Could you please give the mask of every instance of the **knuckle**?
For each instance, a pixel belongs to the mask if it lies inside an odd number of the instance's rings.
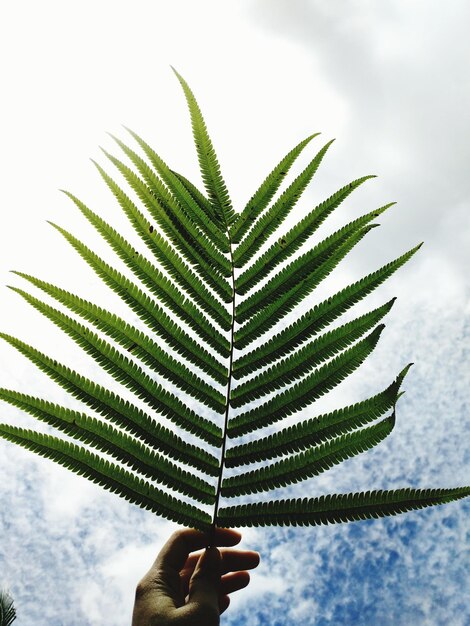
[[[136,599],[141,598],[151,592],[157,591],[164,587],[164,578],[161,573],[162,572],[156,571],[158,572],[152,572],[152,575],[148,574],[143,577],[138,583],[136,589]]]
[[[187,534],[187,530],[183,529],[179,529],[175,531],[174,531],[172,535],[171,536],[171,540],[177,540],[183,537]]]
[[[145,578],[141,580],[137,583],[135,595],[136,599],[137,600],[138,600],[145,596],[148,590],[148,583]]]

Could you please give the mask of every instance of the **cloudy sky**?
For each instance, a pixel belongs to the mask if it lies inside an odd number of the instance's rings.
[[[331,289],[351,282],[424,240],[425,244],[416,257],[368,301],[369,306],[399,296],[377,350],[351,382],[341,387],[340,405],[372,395],[387,385],[407,362],[414,361],[392,435],[377,448],[291,490],[292,496],[407,486],[456,486],[468,483],[469,374],[468,269],[470,244],[468,163],[470,157],[468,3],[461,1],[352,1],[266,0],[210,1],[110,0],[71,2],[21,0],[0,5],[2,226],[0,237],[1,328],[78,367],[90,363],[5,285],[25,286],[9,270],[27,271],[102,303],[110,296],[45,220],[52,220],[99,246],[99,242],[58,188],[70,189],[108,220],[124,223],[88,157],[105,162],[98,146],[112,147],[107,131],[125,137],[122,123],[144,136],[169,163],[197,182],[197,168],[184,101],[169,64],[181,71],[194,89],[206,117],[235,206],[241,209],[267,172],[296,143],[314,131],[323,133],[314,145],[337,138],[298,210],[304,212],[348,181],[369,173],[378,175],[353,194],[330,227],[392,201],[398,202],[330,280]],[[468,589],[469,503],[462,502],[390,519],[310,529],[246,530],[243,546],[261,551],[262,562],[249,588],[237,596],[222,622],[228,625],[427,625],[469,625]],[[135,585],[174,526],[8,443],[0,441],[0,587],[8,586],[16,600],[19,626],[124,626],[129,624]],[[64,394],[5,344],[0,346],[0,385],[64,402]],[[34,421],[5,405],[0,421],[31,425]]]

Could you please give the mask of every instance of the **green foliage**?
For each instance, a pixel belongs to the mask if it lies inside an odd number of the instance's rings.
[[[0,398],[64,434],[67,438],[1,423],[0,436],[56,462],[140,506],[179,523],[207,530],[214,526],[311,525],[381,517],[454,500],[470,494],[470,488],[381,491],[223,506],[221,500],[270,490],[305,480],[377,445],[392,432],[395,424],[395,408],[408,365],[385,390],[360,402],[286,425],[284,419],[307,409],[356,370],[374,350],[384,326],[382,321],[395,299],[335,327],[333,323],[376,288],[415,254],[418,246],[321,301],[304,306],[314,290],[377,223],[373,221],[392,205],[386,205],[349,222],[322,240],[311,241],[318,228],[342,202],[371,176],[364,176],[342,187],[283,233],[278,232],[316,172],[332,142],[322,147],[297,177],[280,192],[291,166],[316,135],[304,139],[277,164],[239,214],[234,210],[201,111],[187,83],[175,72],[186,96],[205,193],[167,165],[143,139],[129,130],[143,156],[113,137],[130,164],[103,152],[140,202],[141,209],[99,164],[94,163],[143,245],[136,251],[126,238],[70,192],[66,194],[128,269],[126,276],[63,227],[52,224],[113,292],[120,296],[139,320],[138,326],[88,300],[30,274],[15,272],[62,307],[57,308],[21,288],[11,288],[65,333],[121,386],[117,394],[17,338],[0,332],[1,336],[92,412],[77,411],[18,391],[0,389]]]
[[[4,590],[0,590],[0,626],[10,626],[16,618],[16,611],[14,605],[13,600],[9,593]]]

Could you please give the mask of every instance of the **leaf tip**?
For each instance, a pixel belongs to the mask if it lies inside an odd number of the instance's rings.
[[[47,223],[54,228],[60,232],[62,230],[60,226],[54,222],[50,220],[46,220],[46,224]]]
[[[408,363],[402,370],[398,375],[395,381],[395,385],[396,384],[400,387],[404,379],[408,373],[410,369],[414,364],[415,363]]]
[[[178,72],[174,66],[170,65],[170,67],[173,72],[181,84],[183,85],[185,82],[183,78],[179,72]]]
[[[138,140],[139,138],[139,136],[137,134],[137,133],[127,126],[123,124],[122,126],[134,139]]]
[[[114,134],[109,131],[106,131],[106,134],[111,138],[117,143],[121,142],[120,141]],[[104,150],[101,147],[99,148],[102,150]]]
[[[109,158],[111,156],[109,152],[104,148],[102,146],[98,146],[102,153]],[[92,162],[94,162],[92,158]]]
[[[385,328],[386,327],[384,323],[382,323],[378,325],[371,334],[371,338],[376,338],[378,339]]]

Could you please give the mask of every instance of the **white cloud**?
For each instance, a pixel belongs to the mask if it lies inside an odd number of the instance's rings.
[[[250,4],[250,15],[264,32],[271,32],[280,39],[302,45],[306,56],[315,59],[317,74],[335,86],[338,97],[348,104],[348,123],[335,147],[335,171],[342,173],[353,166],[359,175],[372,169],[380,176],[380,184],[374,187],[378,197],[399,201],[400,218],[391,220],[380,236],[380,251],[391,250],[396,241],[413,241],[410,235],[417,236],[448,257],[457,272],[461,272],[461,262],[465,257],[467,265],[470,246],[468,217],[462,213],[461,204],[468,204],[469,187],[465,169],[469,159],[468,137],[469,121],[465,112],[470,102],[470,86],[463,78],[468,56],[468,42],[464,31],[469,15],[468,4],[460,0],[452,4],[452,9],[443,11],[440,2],[372,2],[330,3],[277,0],[269,3],[259,0]],[[450,221],[453,233],[462,244],[450,247],[442,232]]]

